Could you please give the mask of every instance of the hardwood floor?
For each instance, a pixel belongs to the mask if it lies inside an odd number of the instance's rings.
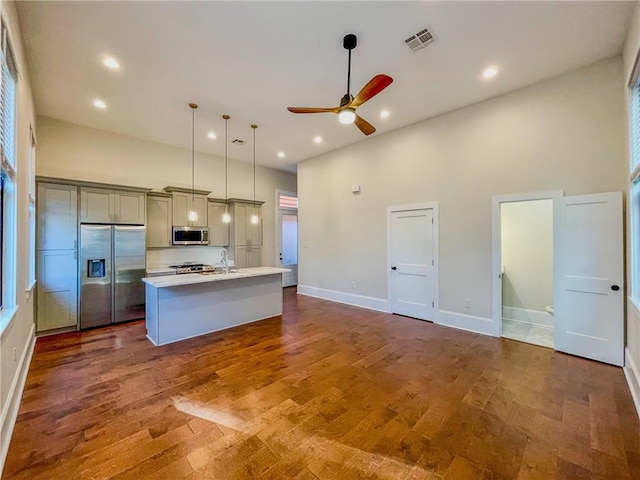
[[[365,479],[640,479],[640,425],[621,369],[509,340],[492,338],[406,318],[379,313],[296,295],[294,289],[286,289],[284,316],[162,347],[154,347],[145,337],[144,322],[38,339],[4,472],[6,479]]]

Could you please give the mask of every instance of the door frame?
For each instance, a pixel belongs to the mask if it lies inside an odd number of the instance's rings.
[[[496,337],[502,337],[502,267],[501,244],[501,204],[526,201],[545,200],[555,200],[564,196],[564,190],[554,190],[548,191],[492,196],[492,279],[491,283],[492,287],[492,335]]]
[[[439,202],[427,202],[423,203],[391,206],[387,207],[387,260],[386,264],[387,272],[387,312],[392,314],[392,300],[391,296],[392,292],[391,269],[392,265],[392,248],[391,244],[392,232],[392,214],[398,212],[406,211],[425,210],[432,209],[433,215],[434,274],[435,278],[434,287],[434,315],[432,320],[435,325],[439,323]]]
[[[274,228],[275,232],[274,251],[274,265],[279,266],[279,256],[282,239],[281,238],[281,233],[278,222],[280,212],[295,212],[299,220],[299,214],[298,216],[299,209],[289,208],[279,208],[279,195],[288,195],[298,197],[298,193],[290,191],[275,189],[275,211]],[[297,246],[298,254],[298,260],[299,258],[299,241]]]

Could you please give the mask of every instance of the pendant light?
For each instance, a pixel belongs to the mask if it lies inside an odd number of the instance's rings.
[[[255,137],[258,126],[252,123],[251,127],[253,130],[253,213],[251,216],[250,220],[252,224],[259,224],[259,217],[256,211],[256,197],[255,193],[256,185],[256,142]]]
[[[194,141],[195,143],[195,111],[198,107],[198,105],[194,103],[190,103],[189,106],[192,110],[192,148],[191,152],[192,168],[192,197],[191,208],[188,213],[187,218],[189,222],[194,222],[198,220],[198,214],[195,208],[195,190],[194,186],[195,158]]]
[[[224,139],[225,141],[225,211],[222,217],[222,223],[230,223],[231,219],[231,216],[229,212],[228,201],[227,203],[228,197],[228,152],[227,127],[227,123],[230,118],[230,115],[223,115],[222,118],[224,119],[225,129]]]

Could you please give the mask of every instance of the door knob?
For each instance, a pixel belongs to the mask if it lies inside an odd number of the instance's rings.
[[[398,267],[394,266],[390,268],[393,270],[397,270],[397,268]]]
[[[621,288],[617,285],[612,285],[611,288],[611,290],[615,291],[619,291],[620,289]]]

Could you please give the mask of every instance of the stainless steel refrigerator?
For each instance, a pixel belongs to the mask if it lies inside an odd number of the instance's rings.
[[[80,323],[82,329],[135,319],[144,318],[145,290],[142,280],[145,272],[145,226],[94,225],[82,224],[80,242],[81,250]]]

